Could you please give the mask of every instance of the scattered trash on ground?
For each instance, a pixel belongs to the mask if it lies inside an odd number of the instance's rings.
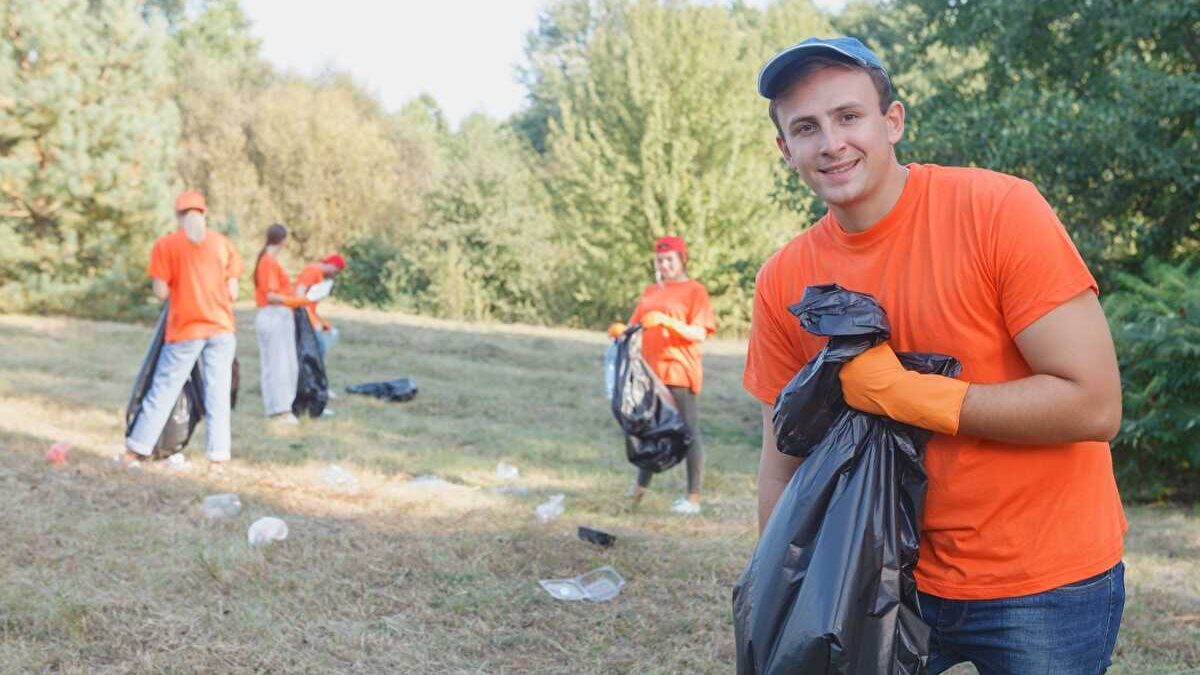
[[[565,510],[563,503],[565,495],[560,493],[550,496],[549,499],[536,507],[535,512],[537,517],[540,522],[545,523],[562,515]]]
[[[216,520],[235,517],[240,514],[242,506],[238,495],[230,493],[205,496],[202,502],[202,511],[204,516],[211,520]]]
[[[491,488],[491,492],[498,494],[507,494],[521,496],[527,496],[530,491],[528,487],[520,485],[508,485],[506,486],[499,486]]]
[[[496,471],[496,476],[499,480],[510,482],[518,480],[520,476],[519,468],[517,467],[502,461],[497,464]]]
[[[360,489],[360,485],[357,479],[351,472],[336,464],[332,464],[321,473],[321,479],[324,484],[332,488],[341,492],[352,493],[357,493]]]
[[[191,462],[181,453],[176,453],[167,458],[165,463],[168,468],[174,471],[189,471],[193,468]]]
[[[553,597],[560,600],[570,601],[587,600],[593,602],[605,602],[616,597],[625,584],[624,578],[612,566],[604,566],[570,579],[553,579],[539,580],[539,585]]]
[[[605,548],[610,547],[616,542],[616,536],[606,532],[584,526],[578,526],[578,537],[582,540]]]
[[[409,485],[416,486],[439,487],[449,485],[449,483],[436,475],[426,474],[417,477],[408,482]]]
[[[45,460],[55,466],[62,466],[66,464],[69,458],[71,447],[69,444],[60,441],[53,444],[45,454]]]
[[[286,539],[288,535],[288,525],[282,520],[275,517],[264,517],[257,520],[249,527],[247,536],[250,546],[259,546]]]
[[[346,387],[347,393],[366,395],[394,402],[403,402],[415,398],[419,391],[414,381],[410,378],[400,378],[394,380],[368,383]]]

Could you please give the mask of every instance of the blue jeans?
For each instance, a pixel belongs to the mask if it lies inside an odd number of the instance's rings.
[[[196,362],[200,360],[204,383],[204,398],[207,458],[213,462],[228,461],[231,456],[231,402],[232,364],[236,349],[236,336],[230,332],[208,338],[164,344],[157,363],[151,386],[142,401],[142,411],[125,445],[142,456],[150,456],[172,410]]]
[[[323,361],[327,352],[330,347],[337,343],[339,336],[338,331],[336,327],[332,327],[328,330],[316,330],[315,333],[317,339],[318,351]]]
[[[932,628],[928,674],[936,675],[961,662],[968,661],[974,664],[981,675],[1096,675],[1105,672],[1111,661],[1124,605],[1124,564],[1120,563],[1104,573],[1038,594],[993,600],[949,600],[919,592],[919,606],[922,618]]]

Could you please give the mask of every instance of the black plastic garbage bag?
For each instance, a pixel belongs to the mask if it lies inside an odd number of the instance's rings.
[[[157,459],[166,458],[182,450],[188,443],[197,425],[204,415],[203,377],[198,361],[184,385],[151,455]],[[164,303],[150,346],[139,369],[126,410],[126,438],[130,435],[142,411],[142,402],[151,386],[160,354],[165,343],[165,335],[168,306]]]
[[[611,404],[613,414],[626,436],[626,449],[628,460],[637,467],[654,472],[662,472],[680,462],[686,455],[691,442],[691,435],[670,391],[661,381],[641,356],[642,327],[634,325],[627,330],[618,340],[615,384]]]
[[[292,405],[292,412],[298,417],[305,415],[316,417],[321,416],[328,401],[328,386],[325,368],[318,344],[316,335],[307,313],[304,308],[293,309],[296,331],[296,350],[298,362],[298,384],[295,398]]]
[[[917,612],[914,572],[926,484],[922,460],[930,432],[850,409],[844,401],[837,373],[845,362],[890,336],[886,315],[871,296],[829,285],[809,287],[800,303],[789,308],[807,331],[830,338],[824,349],[795,376],[778,397],[773,417],[780,452],[806,458],[784,490],[732,595],[739,675],[818,674],[888,675],[925,673],[929,631]],[[897,355],[907,369],[953,376],[961,370],[957,360],[943,355],[906,353]]]
[[[411,400],[418,394],[418,388],[411,378],[400,378],[393,380],[360,384],[346,387],[347,393],[366,395],[394,402],[402,402]]]

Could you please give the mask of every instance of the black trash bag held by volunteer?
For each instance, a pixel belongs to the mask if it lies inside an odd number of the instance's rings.
[[[296,351],[298,363],[298,381],[296,395],[292,405],[292,413],[298,417],[306,415],[313,417],[321,417],[328,401],[328,386],[325,368],[318,344],[316,335],[305,308],[300,307],[293,310],[295,324],[296,344]]]
[[[179,452],[187,445],[197,425],[204,415],[204,384],[200,364],[197,360],[175,403],[163,429],[154,447],[151,458],[163,459]],[[126,410],[126,438],[130,435],[142,411],[142,402],[151,387],[159,358],[165,342],[165,333],[169,308],[168,303],[164,302],[150,346],[139,369]]]
[[[930,631],[917,612],[914,572],[927,479],[921,462],[931,432],[852,409],[844,401],[838,375],[842,365],[869,348],[888,339],[891,330],[884,312],[871,296],[827,285],[809,287],[801,301],[789,308],[808,332],[830,337],[825,347],[794,376],[778,397],[773,417],[780,452],[805,458],[780,497],[749,562],[732,593],[738,675],[820,674],[891,675],[925,673]],[[955,358],[935,354],[899,353],[898,358],[907,369],[954,377],[961,369]]]
[[[415,398],[419,390],[414,381],[410,378],[405,377],[392,380],[353,385],[345,387],[348,393],[371,396],[393,402],[404,402]]]
[[[627,458],[633,465],[656,473],[671,468],[685,458],[691,443],[691,435],[670,391],[661,381],[642,357],[641,352],[642,327],[636,325],[627,329],[617,342],[616,376],[611,405],[613,414],[626,436]]]

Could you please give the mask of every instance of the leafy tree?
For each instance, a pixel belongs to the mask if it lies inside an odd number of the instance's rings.
[[[709,284],[724,322],[745,325],[755,272],[768,253],[811,221],[811,211],[789,212],[775,199],[776,185],[787,179],[773,144],[774,130],[753,88],[757,69],[778,48],[826,28],[823,17],[806,2],[782,2],[758,18],[753,10],[645,0],[637,2],[569,2],[551,7],[543,18],[538,37],[531,39],[529,82],[546,119],[546,178],[557,222],[557,241],[572,257],[559,276],[561,303],[574,307],[573,321],[594,326],[625,315],[651,273],[649,250],[653,239],[667,233],[685,236],[694,252],[688,270]]]
[[[174,189],[172,172],[179,126],[178,113],[170,97],[171,73],[166,26],[160,18],[145,21],[138,1],[118,0],[100,3],[83,0],[9,0],[0,9],[0,197],[0,309],[113,313],[137,308],[130,292],[146,288],[142,274],[149,241],[168,226]]]

